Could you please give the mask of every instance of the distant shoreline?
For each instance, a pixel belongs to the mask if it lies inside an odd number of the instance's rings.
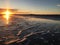
[[[60,14],[50,14],[52,15],[48,14],[47,15],[45,14],[46,15],[42,14],[12,14],[15,16],[25,16],[23,17],[27,16],[25,17],[31,17],[40,18],[47,19],[56,20],[60,21]],[[0,14],[1,17],[3,15],[1,14]]]

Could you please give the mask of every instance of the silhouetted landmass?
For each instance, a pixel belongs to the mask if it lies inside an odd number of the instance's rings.
[[[60,14],[15,14],[18,16],[26,16],[30,17],[31,15],[31,17],[40,18],[48,19],[55,20],[60,20]]]

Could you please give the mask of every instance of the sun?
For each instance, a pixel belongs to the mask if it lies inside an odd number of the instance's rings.
[[[9,23],[10,15],[11,17],[11,12],[8,10],[7,10],[3,13],[4,15],[3,16],[6,20],[7,25]]]

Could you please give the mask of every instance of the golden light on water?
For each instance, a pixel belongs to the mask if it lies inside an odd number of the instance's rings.
[[[5,18],[6,22],[6,24],[9,24],[9,20],[12,13],[7,9],[3,14],[4,14],[3,17]]]

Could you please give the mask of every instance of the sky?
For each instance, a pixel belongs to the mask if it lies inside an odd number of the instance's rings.
[[[38,14],[60,14],[60,0],[0,0],[0,8],[7,8],[7,4],[10,8],[17,9],[20,11],[31,13]]]

